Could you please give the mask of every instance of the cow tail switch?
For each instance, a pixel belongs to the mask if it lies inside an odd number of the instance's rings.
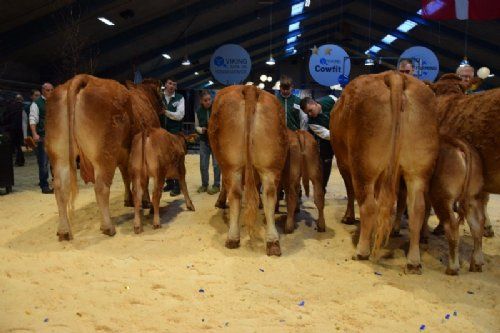
[[[256,220],[259,202],[259,198],[257,190],[257,186],[255,180],[255,172],[253,164],[252,155],[253,146],[251,138],[251,133],[253,129],[253,125],[254,117],[258,95],[257,87],[253,86],[244,86],[242,91],[245,101],[245,141],[246,153],[244,194],[246,202],[244,214],[244,220],[251,238],[255,238],[256,234]]]

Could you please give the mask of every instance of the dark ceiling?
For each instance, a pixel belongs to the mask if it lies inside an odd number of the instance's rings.
[[[89,0],[85,1],[6,0],[0,1],[0,79],[21,80],[35,83],[48,79],[55,80],[53,74],[67,56],[69,48],[78,54],[78,61],[87,65],[95,75],[119,80],[132,79],[134,68],[140,69],[142,75],[162,78],[172,74],[186,87],[198,85],[209,78],[209,59],[215,48],[226,43],[238,43],[251,54],[253,70],[262,67],[269,56],[270,46],[278,63],[288,57],[284,52],[288,26],[294,20],[301,19],[301,34],[295,47],[298,53],[290,58],[308,55],[312,46],[330,43],[341,45],[351,56],[363,56],[370,45],[376,44],[382,48],[378,55],[384,57],[397,57],[410,46],[419,45],[429,47],[437,54],[442,72],[454,71],[466,52],[471,64],[477,68],[487,65],[493,73],[500,75],[500,66],[496,64],[500,44],[499,21],[428,21],[416,14],[422,1],[386,0],[313,0],[299,17],[290,17],[291,5],[299,1],[270,1],[237,0],[229,1],[201,0]],[[411,19],[420,24],[406,34],[397,32],[396,27],[406,19]],[[379,41],[390,32],[399,38],[389,46]],[[116,26],[107,26],[96,19],[102,15],[114,22]],[[188,68],[180,64],[185,54],[194,63]],[[497,76],[488,80],[490,86],[500,86],[500,80]],[[161,53],[169,53],[171,60],[163,58]],[[272,11],[272,30],[269,24]],[[370,9],[372,18],[369,30]]]

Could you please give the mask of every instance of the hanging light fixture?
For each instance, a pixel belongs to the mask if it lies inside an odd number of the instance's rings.
[[[189,60],[187,55],[185,55],[181,64],[184,66],[190,66],[191,64],[190,60]]]
[[[460,63],[459,67],[465,67],[470,65],[466,56],[465,56],[461,62]]]
[[[275,65],[275,60],[272,55],[272,4],[270,7],[270,37],[269,48],[270,56],[268,60],[266,62],[267,65],[271,66]]]
[[[365,60],[365,66],[374,66],[374,60],[370,58],[369,58]]]

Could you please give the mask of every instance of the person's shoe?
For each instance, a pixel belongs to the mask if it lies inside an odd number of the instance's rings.
[[[180,190],[178,189],[174,189],[170,191],[170,196],[173,197],[180,195]]]
[[[163,191],[164,192],[168,192],[172,190],[173,188],[171,184],[169,182],[168,184],[164,186]]]
[[[216,194],[216,193],[220,192],[220,190],[219,186],[214,185],[206,191],[210,195]]]
[[[207,192],[207,186],[200,186],[197,190],[198,194],[199,193]]]
[[[54,190],[50,188],[43,188],[42,191],[43,194],[53,194],[54,192]]]

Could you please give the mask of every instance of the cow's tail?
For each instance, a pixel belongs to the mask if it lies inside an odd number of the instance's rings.
[[[453,138],[446,135],[443,139],[458,149],[463,152],[465,161],[465,175],[462,190],[458,199],[458,217],[459,223],[463,223],[466,217],[469,203],[468,200],[468,193],[469,189],[472,170],[472,162],[473,164],[471,147],[463,141],[457,138]]]
[[[310,181],[309,174],[308,175],[306,148],[307,150],[305,139],[305,134],[306,133],[301,130],[297,130],[295,134],[299,137],[298,138],[300,149],[301,154],[300,155],[301,158],[300,171],[302,182],[306,196],[309,197],[310,190],[309,185]]]
[[[69,160],[70,189],[69,194],[69,212],[71,216],[74,210],[74,203],[78,193],[76,167],[77,147],[76,149],[77,144],[74,131],[75,131],[75,112],[77,95],[81,90],[85,88],[88,83],[89,77],[86,75],[78,75],[72,79],[69,85],[67,93],[68,131],[68,142],[69,152],[68,156]]]
[[[405,87],[405,77],[397,72],[392,72],[384,77],[384,81],[390,91],[391,117],[392,129],[391,140],[388,146],[391,151],[389,163],[387,168],[383,173],[379,189],[379,193],[375,193],[378,205],[378,211],[375,229],[375,234],[373,250],[374,257],[377,258],[378,250],[387,243],[392,227],[392,221],[391,216],[393,205],[396,199],[397,191],[396,187],[399,175],[399,160],[401,140],[400,138],[401,118],[401,113],[403,110],[403,95]]]
[[[246,202],[244,213],[244,220],[251,238],[253,238],[256,234],[256,220],[259,202],[257,186],[255,179],[255,171],[253,165],[252,155],[253,145],[251,134],[253,128],[254,116],[259,92],[255,86],[243,86],[243,92],[245,103],[245,141],[246,153],[244,194]]]

